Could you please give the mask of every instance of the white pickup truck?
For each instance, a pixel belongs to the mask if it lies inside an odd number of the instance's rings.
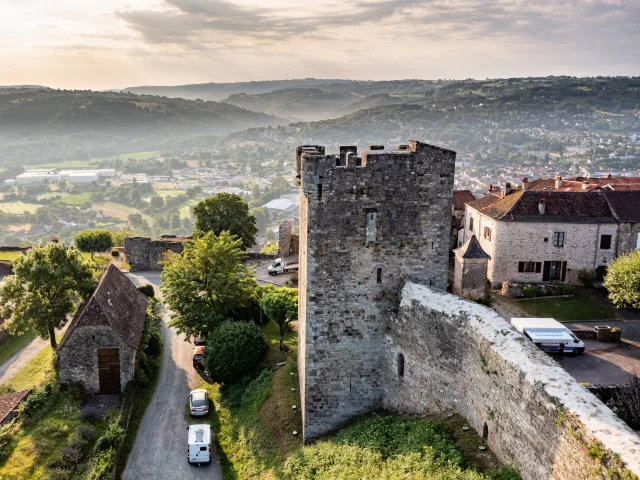
[[[298,271],[298,262],[288,263],[282,258],[277,258],[273,263],[273,264],[269,266],[267,270],[270,275],[275,276],[281,273],[290,273]]]
[[[550,352],[558,352],[562,349],[563,353],[572,353],[576,354],[583,353],[585,349],[585,344],[572,333],[569,329],[559,322],[552,318],[512,318],[511,323],[516,329],[530,340],[543,351]]]

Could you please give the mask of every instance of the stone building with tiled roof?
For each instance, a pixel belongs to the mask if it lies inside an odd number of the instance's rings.
[[[28,395],[30,391],[22,391],[20,392],[13,392],[4,394],[0,394],[0,426],[7,424],[17,416],[17,411],[20,404]]]
[[[459,246],[475,234],[483,250],[491,257],[488,264],[487,277],[495,287],[505,281],[540,282],[558,281],[579,284],[579,275],[581,271],[594,272],[601,277],[614,258],[635,248],[640,248],[640,179],[618,178],[600,179],[590,179],[592,183],[578,189],[559,179],[550,180],[523,181],[522,187],[512,188],[509,184],[501,190],[493,189],[483,197],[467,203],[463,227],[458,238]],[[620,191],[615,190],[615,185],[624,185]],[[628,190],[636,185],[637,191]]]
[[[58,368],[60,385],[80,382],[88,392],[106,394],[119,394],[129,381],[133,379],[136,354],[139,346],[144,324],[148,300],[120,270],[111,263],[101,278],[93,294],[81,305],[69,326],[58,348]]]

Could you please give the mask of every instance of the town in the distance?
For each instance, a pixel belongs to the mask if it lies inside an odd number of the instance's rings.
[[[640,468],[640,77],[550,77],[372,81],[307,79],[94,91],[19,85],[0,89],[0,480],[223,479],[555,480],[574,479],[638,480]]]

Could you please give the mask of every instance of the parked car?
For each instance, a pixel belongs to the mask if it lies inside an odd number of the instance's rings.
[[[199,389],[195,390],[192,390],[189,395],[189,400],[190,414],[193,416],[198,416],[205,415],[209,413],[209,401],[208,392],[203,389]]]
[[[194,338],[193,342],[195,346],[205,346],[206,344],[206,339],[202,337],[198,336],[194,336]]]
[[[211,430],[210,425],[205,424],[189,425],[188,428],[188,445],[187,454],[189,463],[196,463],[199,465],[202,463],[211,463]]]
[[[194,348],[193,355],[193,366],[194,368],[198,368],[203,367],[203,363],[205,347],[201,346],[197,346]]]

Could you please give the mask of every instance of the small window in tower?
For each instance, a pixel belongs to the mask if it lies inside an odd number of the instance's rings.
[[[489,435],[488,427],[487,423],[484,423],[483,430],[483,432],[482,437],[484,441],[487,441],[488,439],[488,433]]]
[[[367,244],[371,242],[376,242],[377,236],[377,211],[368,211],[366,214],[366,239],[365,243]]]
[[[322,198],[322,184],[318,184],[317,186],[318,198],[319,202]]]
[[[404,376],[405,364],[405,359],[403,354],[399,352],[397,360],[397,369],[398,377],[402,378]]]
[[[376,280],[377,278],[377,283],[380,284],[382,279],[382,268],[377,268],[377,273]]]

